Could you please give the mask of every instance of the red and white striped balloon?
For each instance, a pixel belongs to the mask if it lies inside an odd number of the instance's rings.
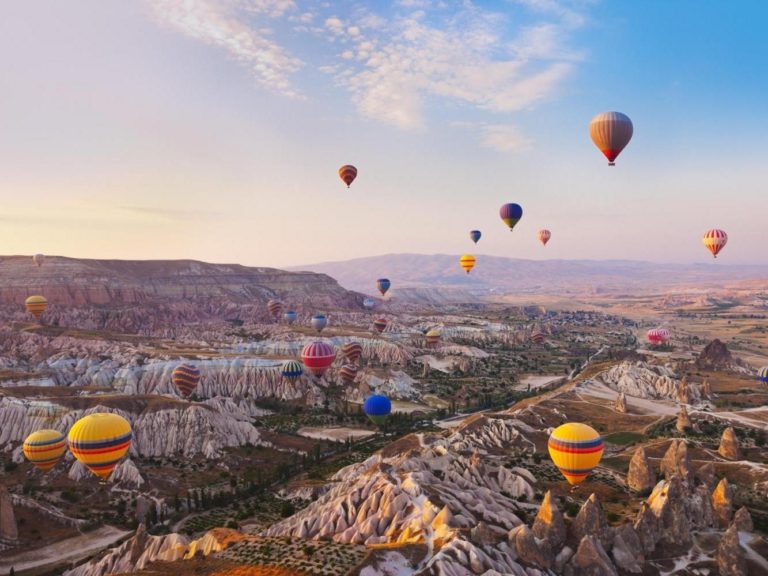
[[[718,254],[727,243],[728,237],[725,231],[718,229],[711,229],[705,233],[702,240],[705,246],[713,255],[716,258]]]

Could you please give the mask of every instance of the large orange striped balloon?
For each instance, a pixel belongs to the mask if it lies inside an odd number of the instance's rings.
[[[716,258],[718,254],[726,244],[728,240],[728,237],[725,231],[717,229],[711,229],[705,233],[702,240],[705,246],[713,255]]]
[[[188,398],[194,391],[198,385],[201,379],[201,372],[197,367],[191,364],[182,363],[173,370],[172,375],[172,382],[183,397]]]
[[[476,264],[476,258],[472,255],[468,254],[464,254],[460,259],[460,266],[465,270],[468,275]]]
[[[47,308],[48,302],[46,298],[40,295],[34,295],[28,297],[25,301],[25,306],[27,311],[32,314],[38,321]]]
[[[541,243],[542,243],[545,247],[551,237],[551,233],[548,229],[543,229],[538,232],[538,236]]]
[[[44,472],[48,472],[56,465],[63,455],[66,449],[66,439],[63,433],[56,430],[49,429],[45,429],[34,432],[27,437],[23,444],[23,452],[25,456],[31,463]]]
[[[575,485],[582,483],[600,461],[605,447],[599,433],[588,425],[581,423],[566,423],[555,429],[550,436],[548,443],[548,448],[551,459],[569,483]]]
[[[348,188],[355,179],[357,175],[357,170],[354,166],[350,165],[345,165],[338,169],[339,174],[340,178],[344,181]]]
[[[341,352],[345,359],[350,363],[357,363],[361,356],[363,349],[362,345],[357,342],[349,342],[341,345]]]
[[[68,437],[69,446],[73,456],[102,480],[106,480],[123,457],[128,453],[132,440],[132,430],[129,422],[121,416],[111,413],[94,413],[80,419],[71,428]]]
[[[633,134],[633,125],[629,117],[622,113],[618,112],[603,112],[595,116],[591,121],[589,126],[590,136],[594,143],[608,159],[610,167],[615,165],[615,160],[631,139]]]

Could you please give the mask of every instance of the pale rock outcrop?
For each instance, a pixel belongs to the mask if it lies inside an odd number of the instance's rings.
[[[733,428],[729,426],[723,431],[718,451],[722,457],[731,460],[741,460],[741,453],[739,441]]]
[[[684,404],[681,406],[677,416],[676,425],[676,430],[681,433],[684,433],[693,428],[693,426],[690,417]]]
[[[738,531],[747,532],[752,532],[754,528],[753,520],[749,511],[746,507],[742,506],[742,507],[738,509],[734,515],[733,519],[733,523],[737,528]]]
[[[717,550],[717,560],[720,576],[748,576],[747,567],[744,550],[740,543],[738,529],[735,523],[730,525],[722,537]]]
[[[16,544],[18,540],[18,531],[13,506],[12,498],[4,484],[0,484],[0,548],[7,546],[12,546]]]
[[[571,531],[575,540],[581,542],[584,537],[588,535],[596,537],[605,548],[610,548],[612,540],[612,531],[607,522],[600,500],[596,494],[591,494],[582,506],[571,526]]]
[[[614,534],[613,546],[611,550],[611,555],[617,567],[625,571],[633,573],[638,573],[642,572],[645,559],[640,539],[637,533],[631,525],[626,523],[615,529]]]
[[[617,396],[614,405],[614,410],[620,413],[627,413],[628,411],[626,399],[624,392],[620,392]]]
[[[719,526],[724,529],[730,524],[733,516],[733,497],[732,490],[727,478],[722,478],[712,494],[712,505]]]
[[[564,543],[566,538],[566,528],[562,514],[553,500],[551,491],[547,491],[544,496],[540,507],[533,524],[532,529],[534,535],[541,540],[546,540],[552,550],[559,550]]]
[[[596,378],[617,392],[638,398],[677,400],[683,398],[686,403],[696,403],[700,398],[699,388],[676,379],[675,372],[669,367],[650,364],[641,361],[635,362],[624,361],[599,374]]]
[[[688,480],[692,475],[690,460],[687,448],[687,443],[683,440],[672,440],[668,449],[661,461],[661,474],[668,480],[678,474],[682,480]]]
[[[581,538],[577,551],[568,565],[572,567],[574,576],[618,576],[617,570],[611,561],[606,552],[598,537],[591,535],[586,535]]]
[[[655,471],[648,458],[642,446],[636,449],[631,459],[627,476],[627,486],[635,492],[641,495],[645,495],[649,493],[656,484],[657,480]]]

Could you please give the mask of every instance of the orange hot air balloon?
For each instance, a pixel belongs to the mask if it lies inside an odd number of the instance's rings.
[[[460,257],[460,266],[465,270],[468,275],[474,267],[476,262],[476,258],[472,255],[466,254]]]
[[[355,364],[344,364],[339,371],[339,374],[342,381],[346,386],[351,386],[354,382],[355,379],[358,372],[358,366]]]
[[[25,300],[25,304],[26,310],[34,316],[38,321],[47,308],[48,302],[46,298],[40,295],[34,295],[29,297]]]
[[[591,472],[600,462],[604,449],[604,444],[598,432],[588,425],[581,423],[567,423],[560,426],[553,431],[548,441],[548,449],[552,461],[571,485],[576,485],[584,481]]]
[[[705,246],[713,255],[716,258],[719,253],[725,246],[728,240],[728,237],[725,231],[717,229],[711,229],[705,233],[702,240]]]
[[[551,237],[551,233],[548,229],[543,229],[538,232],[538,236],[541,243],[542,243],[545,247]]]
[[[633,124],[629,117],[622,113],[618,112],[603,112],[595,116],[591,121],[589,126],[590,136],[594,143],[601,151],[605,155],[609,162],[609,166],[614,166],[616,159],[632,138],[633,132]]]
[[[340,178],[344,181],[348,188],[355,179],[357,175],[357,170],[354,166],[350,165],[343,165],[338,171]]]

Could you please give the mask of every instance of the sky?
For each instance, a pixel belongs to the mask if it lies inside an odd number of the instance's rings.
[[[301,0],[40,0],[4,3],[0,41],[0,253],[105,258],[183,258],[279,267],[397,252],[486,254],[535,259],[633,259],[666,262],[768,264],[767,240],[768,122],[765,25],[768,7],[763,1],[631,0],[411,0],[364,2]],[[636,133],[612,168],[588,138],[588,121],[603,110],[620,110],[632,118]],[[729,232],[729,243],[715,262],[700,242],[703,232],[716,226]],[[511,235],[498,217],[500,204],[521,203],[525,214]],[[348,191],[336,170],[348,162],[358,167],[358,178]],[[552,230],[546,249],[536,240],[540,227]],[[477,247],[467,237],[472,228],[484,232]]]

